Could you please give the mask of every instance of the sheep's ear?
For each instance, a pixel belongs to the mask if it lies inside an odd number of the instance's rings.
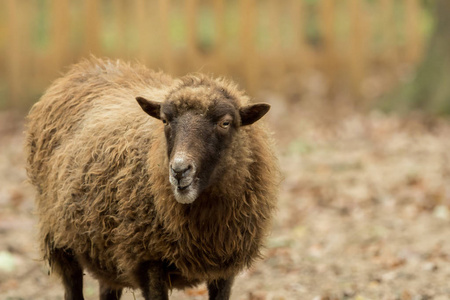
[[[153,101],[151,101],[141,97],[136,97],[136,99],[139,104],[144,111],[149,115],[155,118],[159,119],[161,118],[160,114],[160,110],[161,106],[160,103]]]
[[[249,105],[242,107],[239,111],[241,119],[241,126],[249,125],[252,124],[257,121],[261,118],[269,111],[270,107],[270,105],[265,103],[256,103],[258,104]]]

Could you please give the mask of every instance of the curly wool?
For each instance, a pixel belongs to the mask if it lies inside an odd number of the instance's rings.
[[[72,67],[70,71],[52,85],[38,103],[34,105],[28,117],[27,147],[28,157],[27,171],[30,179],[37,189],[36,199],[42,251],[45,259],[49,259],[51,251],[56,248],[71,249],[83,265],[97,277],[113,286],[139,287],[134,272],[142,261],[161,260],[174,267],[175,275],[169,279],[172,287],[181,287],[202,281],[228,277],[251,265],[258,256],[274,210],[279,173],[271,142],[262,126],[258,124],[239,128],[229,152],[217,168],[221,175],[221,180],[205,190],[195,202],[189,205],[180,204],[174,198],[169,181],[167,152],[162,123],[144,114],[135,100],[136,95],[161,102],[168,94],[183,100],[183,93],[210,93],[217,90],[233,99],[238,107],[246,104],[249,99],[232,84],[222,79],[214,79],[201,75],[189,75],[177,81],[164,74],[151,71],[142,66],[96,59],[90,59]],[[178,108],[186,107],[185,102],[180,101]]]

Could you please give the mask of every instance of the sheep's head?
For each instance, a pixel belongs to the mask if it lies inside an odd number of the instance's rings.
[[[193,203],[203,191],[216,181],[221,179],[216,168],[222,156],[229,149],[234,137],[239,130],[241,126],[249,126],[266,114],[271,107],[267,104],[262,103],[240,106],[238,97],[245,97],[232,86],[231,90],[220,81],[201,79],[192,77],[179,84],[160,102],[145,99],[141,97],[136,98],[142,109],[149,115],[162,121],[166,139],[168,160],[169,178],[175,198],[180,203]]]

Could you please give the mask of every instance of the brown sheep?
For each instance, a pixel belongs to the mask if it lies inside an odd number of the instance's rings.
[[[27,170],[30,180],[37,190],[36,201],[42,251],[52,270],[61,277],[65,288],[65,299],[82,299],[83,270],[87,268],[100,283],[100,299],[119,299],[124,287],[141,289],[144,299],[168,299],[168,289],[193,286],[203,282],[207,283],[210,299],[229,299],[234,276],[240,271],[250,266],[258,256],[275,207],[279,170],[266,130],[256,122],[271,108],[266,104],[248,104],[248,97],[225,79],[215,79],[202,75],[188,75],[176,81],[165,74],[151,71],[142,66],[93,58],[74,65],[65,76],[55,81],[29,113],[27,128]]]

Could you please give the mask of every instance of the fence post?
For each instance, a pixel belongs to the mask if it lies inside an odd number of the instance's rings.
[[[227,71],[227,58],[225,48],[226,50],[226,42],[225,19],[225,9],[224,0],[214,0],[214,8],[215,30],[214,50],[215,54],[215,65],[217,70],[219,74],[224,75]]]
[[[305,20],[303,2],[298,0],[291,0],[290,11],[290,17],[292,21],[293,33],[293,38],[292,40],[293,44],[291,48],[291,54],[290,54],[293,64],[296,69],[300,69],[305,68],[305,66],[309,61],[307,50],[307,46],[305,42],[304,18]]]
[[[247,90],[251,93],[255,93],[258,81],[258,65],[257,54],[255,50],[255,28],[256,22],[255,13],[256,9],[255,0],[242,0],[240,10],[240,26],[241,34],[240,38],[241,50],[241,58]]]
[[[266,2],[266,9],[268,13],[268,22],[267,27],[269,39],[269,46],[264,56],[266,58],[270,58],[267,60],[263,60],[266,61],[270,64],[269,68],[263,68],[271,71],[270,72],[271,78],[281,78],[285,71],[285,67],[286,57],[283,57],[282,52],[282,44],[281,35],[282,31],[281,24],[281,11],[280,2],[277,0],[270,0]],[[263,63],[262,59],[259,63]]]
[[[351,0],[350,3],[351,33],[351,39],[350,43],[351,49],[349,52],[350,58],[350,69],[353,93],[356,97],[357,100],[361,95],[361,85],[365,74],[366,52],[366,41],[365,37],[369,34],[367,28],[367,15],[364,9],[364,3],[360,0]]]
[[[323,53],[322,51],[325,72],[329,81],[329,85],[328,94],[331,95],[335,89],[337,77],[337,64],[338,56],[336,52],[336,30],[335,17],[336,9],[335,0],[320,1],[320,10],[319,15],[321,19],[321,27],[323,39]]]
[[[187,31],[186,29],[187,51],[187,60],[189,65],[188,68],[197,70],[199,67],[199,59],[200,59],[197,45],[198,41],[197,25],[198,17],[198,0],[185,0],[186,25]]]
[[[160,43],[160,52],[162,56],[163,67],[165,72],[174,75],[175,70],[174,67],[175,65],[173,60],[174,60],[171,42],[170,41],[170,17],[169,13],[170,9],[170,0],[158,0],[159,21],[158,35]]]
[[[145,64],[148,65],[150,61],[150,49],[151,35],[152,29],[149,21],[150,19],[148,6],[149,2],[145,0],[136,0],[134,4],[135,4],[134,9],[134,15],[136,16],[137,30],[139,35],[138,44],[137,55],[140,61]]]
[[[29,79],[30,70],[29,66],[30,52],[30,36],[29,32],[30,28],[29,23],[30,17],[29,1],[24,2],[13,0],[8,0],[6,5],[8,20],[8,29],[7,42],[8,46],[7,57],[7,61],[8,95],[5,105],[6,107],[23,106],[30,86]],[[15,103],[19,103],[19,105],[15,105]]]
[[[69,5],[68,0],[60,0],[56,1],[51,1],[51,37],[50,42],[51,40],[49,55],[44,59],[48,62],[47,65],[50,66],[49,71],[50,77],[53,77],[61,68],[66,62],[69,51]]]
[[[124,0],[114,0],[112,4],[113,4],[113,16],[115,28],[115,33],[114,46],[112,51],[115,55],[119,56],[123,55],[126,51],[127,41],[126,26],[127,22],[126,13],[126,4]]]
[[[417,0],[404,0],[405,10],[405,24],[404,29],[406,32],[406,57],[408,62],[412,63],[417,61],[420,57],[421,41],[419,26],[419,5]]]
[[[95,54],[96,55],[101,55],[100,38],[100,19],[101,17],[99,1],[97,0],[85,0],[84,3],[85,20],[84,21],[84,30],[85,38],[84,51],[85,55]]]
[[[382,59],[386,65],[392,67],[397,64],[396,37],[396,31],[393,13],[394,12],[393,1],[391,0],[380,0],[379,4],[381,9],[379,9],[381,16],[380,20],[381,20],[382,51],[381,55]]]

